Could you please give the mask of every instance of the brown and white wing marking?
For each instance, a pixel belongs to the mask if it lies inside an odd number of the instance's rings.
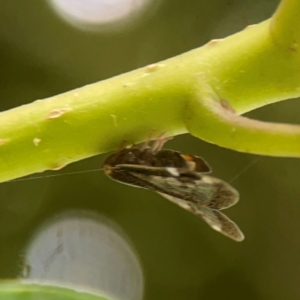
[[[157,153],[156,152],[154,162],[155,160],[155,166],[170,167],[174,167],[180,169],[182,169],[189,172],[204,173],[210,173],[211,169],[207,162],[202,158],[197,156],[187,154],[183,154],[179,152],[173,150],[163,149]]]
[[[180,154],[183,159],[184,159],[189,170],[194,172],[201,173],[209,173],[211,172],[211,168],[205,160],[201,157],[196,156],[187,154]]]
[[[234,188],[222,180],[209,176],[203,175],[199,176],[194,172],[183,175],[180,169],[172,167],[161,168],[155,167],[146,167],[121,164],[117,166],[118,169],[124,171],[128,174],[135,177],[137,182],[139,181],[144,183],[143,187],[151,189],[156,191],[161,192],[180,199],[204,205],[212,209],[223,210],[237,203],[239,199],[239,194]],[[193,179],[192,175],[196,175]]]
[[[210,200],[209,204],[207,206],[211,208],[211,209],[215,209],[220,210],[228,208],[236,204],[239,200],[239,195],[238,191],[229,184],[222,180],[209,176],[202,175],[200,180],[195,182],[197,182],[198,189],[206,185],[210,186],[213,193]]]
[[[125,165],[119,165],[120,170],[126,170],[127,173],[135,177],[137,181],[143,182],[147,187],[144,185],[143,187],[172,196],[183,200],[202,204],[203,205],[209,205],[215,194],[214,187],[210,183],[206,183],[201,180],[195,180],[191,178],[181,176],[178,169],[172,167],[164,168],[156,168],[150,167],[146,169],[142,169]]]
[[[228,237],[236,241],[240,241],[244,240],[244,235],[237,225],[225,215],[219,211],[215,209],[211,209],[207,207],[180,199],[178,198],[167,195],[168,194],[158,193],[167,199],[183,208],[188,211],[196,215],[201,217],[210,227]]]

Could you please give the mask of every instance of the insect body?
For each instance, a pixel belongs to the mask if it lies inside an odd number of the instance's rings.
[[[225,209],[237,203],[239,195],[235,189],[225,182],[219,179],[204,174],[211,172],[211,169],[204,159],[200,157],[184,154],[176,151],[161,149],[167,139],[158,138],[151,147],[146,143],[140,148],[133,146],[129,148],[123,148],[107,158],[103,164],[104,171],[108,176],[117,181],[130,185],[142,188],[153,190],[172,202],[200,217],[214,229],[236,241],[242,241],[245,237],[236,224],[219,211]]]

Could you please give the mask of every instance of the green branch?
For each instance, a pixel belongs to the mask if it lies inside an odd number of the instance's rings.
[[[300,126],[273,124],[246,119],[237,115],[268,104],[300,96],[300,58],[298,45],[300,41],[300,0],[283,0],[273,18],[258,25],[247,28],[241,32],[225,39],[211,42],[200,48],[162,62],[63,94],[4,112],[0,114],[0,164],[1,168],[0,181],[8,180],[41,171],[60,168],[72,162],[117,148],[123,139],[133,143],[144,141],[154,129],[159,134],[164,131],[169,135],[175,135],[189,131],[198,137],[215,144],[241,151],[266,155],[300,157]]]
[[[262,122],[237,115],[232,107],[225,101],[220,99],[212,89],[202,81],[199,85],[194,97],[194,100],[189,102],[189,106],[186,112],[186,121],[187,127],[190,133],[207,141],[214,143],[215,140],[218,140],[218,145],[239,151],[274,156],[300,157],[300,126],[285,124],[281,124]],[[201,122],[196,118],[201,114]]]
[[[66,287],[47,284],[42,282],[40,283],[36,282],[32,283],[24,281],[12,280],[0,280],[0,299],[13,300],[28,300],[32,299],[55,300],[112,300],[113,298],[107,296],[94,294],[88,292],[83,290],[79,291]]]

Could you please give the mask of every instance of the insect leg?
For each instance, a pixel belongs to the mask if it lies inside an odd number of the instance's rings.
[[[160,134],[153,144],[152,147],[152,152],[155,153],[156,153],[162,150],[164,144],[168,141],[174,138],[172,137],[163,137],[166,132],[165,130],[162,134]]]

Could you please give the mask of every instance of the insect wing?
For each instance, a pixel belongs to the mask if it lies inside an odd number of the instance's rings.
[[[186,168],[187,164],[185,160],[182,156],[180,152],[175,151],[166,149],[164,149],[154,154],[154,159],[153,161],[155,166],[160,167],[169,167],[182,168]]]
[[[122,165],[122,169],[126,170],[130,174],[143,181],[143,182],[148,181],[152,189],[181,199],[207,206],[210,208],[220,210],[225,209],[237,203],[239,199],[239,194],[235,189],[225,182],[219,179],[213,177],[202,175],[200,179],[194,179],[188,176],[181,174],[181,170],[176,168],[165,168],[147,167],[147,168],[140,166]]]
[[[182,174],[181,170],[173,167],[156,167],[127,164],[119,164],[113,168],[109,176],[118,181],[135,186],[146,188],[161,192],[180,199],[197,203],[219,210],[227,208],[237,203],[239,199],[239,194],[235,189],[225,182],[219,179],[212,177],[203,175],[200,177],[194,172],[190,172],[190,174]]]
[[[238,202],[239,198],[239,194],[237,190],[235,189],[230,185],[222,180],[210,176],[206,176],[205,175],[201,176],[201,181],[197,181],[196,186],[201,189],[201,186],[207,185],[210,186],[211,190],[214,191],[212,197],[211,195],[210,201],[208,205],[209,208],[220,210],[228,208],[234,205]]]
[[[129,165],[123,164],[125,165],[118,165],[114,167],[110,167],[105,170],[105,174],[112,179],[127,185],[148,189],[153,189],[152,185],[148,182],[150,181],[139,177],[135,175],[139,170],[140,166]],[[135,172],[131,170],[134,168]],[[163,169],[160,171],[164,171]]]
[[[167,195],[168,194],[158,193],[167,199],[183,208],[188,211],[196,215],[201,217],[211,228],[236,241],[241,241],[245,238],[243,234],[237,225],[225,215],[217,210],[211,209],[207,207],[197,204],[185,201],[178,198]]]
[[[199,180],[196,181],[190,178],[181,176],[178,169],[174,168],[154,168],[156,167],[142,168],[133,166],[121,165],[117,166],[120,167],[131,175],[143,182],[148,182],[148,188],[153,190],[157,192],[161,192],[187,201],[198,203],[205,205],[209,204],[215,192],[213,189],[214,188],[210,183],[206,183]]]
[[[207,173],[211,172],[211,168],[208,164],[203,158],[192,155],[187,154],[183,154],[179,152],[171,150],[165,149],[164,149],[155,154],[155,159],[156,163],[155,164],[156,166],[181,168],[191,172],[203,173]]]
[[[238,225],[229,218],[224,214],[217,210],[210,210],[208,211],[208,208],[205,208],[207,211],[206,213],[202,215],[202,217],[212,228],[230,238],[236,241],[243,241],[245,237],[241,230],[239,229]],[[216,224],[218,223],[219,225]]]
[[[141,165],[127,164],[120,164],[115,167],[115,170],[126,172],[133,174],[143,174],[145,178],[152,175],[155,176],[161,176],[166,177],[171,175],[178,176],[179,176],[179,174],[177,170],[176,172],[176,168],[170,167],[171,168],[159,167],[145,166]]]
[[[206,161],[202,158],[197,156],[186,154],[180,154],[183,159],[185,160],[189,170],[194,172],[201,173],[209,173],[211,172],[211,168]]]

